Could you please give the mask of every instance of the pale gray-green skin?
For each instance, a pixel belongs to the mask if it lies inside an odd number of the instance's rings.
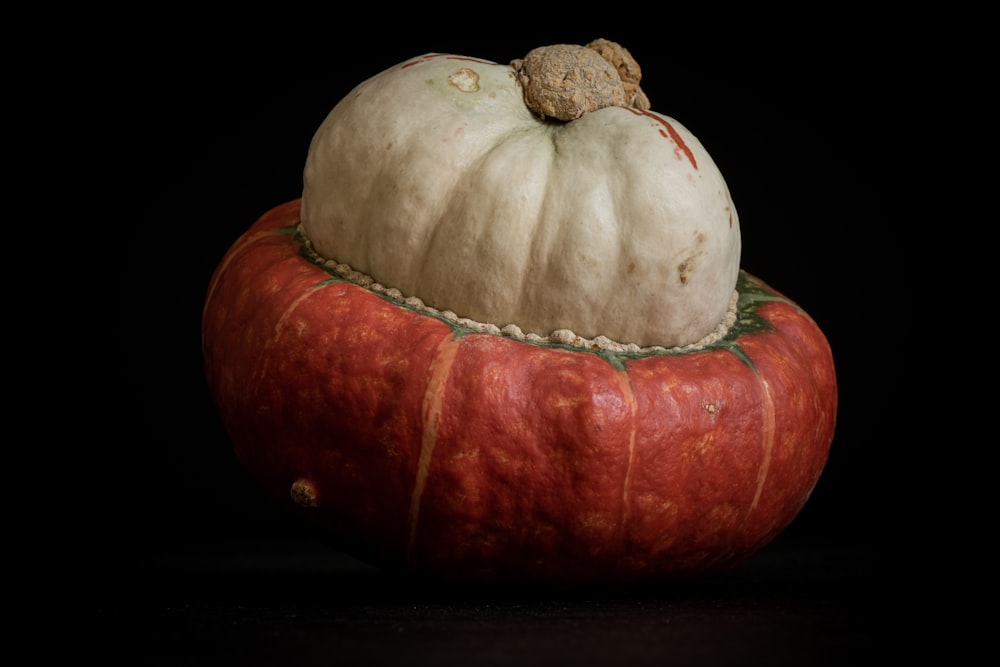
[[[678,347],[700,340],[725,318],[738,277],[741,245],[738,216],[721,173],[699,141],[677,121],[654,112],[608,106],[569,122],[545,121],[525,107],[523,94],[512,67],[454,55],[428,54],[389,69],[360,84],[332,110],[313,138],[304,173],[302,227],[318,255],[342,262],[437,309],[501,327],[510,324],[545,335],[557,329],[644,346]]]

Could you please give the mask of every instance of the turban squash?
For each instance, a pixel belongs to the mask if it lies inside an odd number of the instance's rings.
[[[678,121],[650,110],[637,86],[637,66],[621,48],[627,63],[590,67],[589,54],[550,81],[544,51],[508,65],[448,54],[427,54],[401,63],[363,82],[337,104],[315,134],[305,163],[303,196],[266,212],[228,250],[211,279],[203,314],[203,346],[208,384],[241,464],[269,496],[320,529],[344,550],[383,568],[464,581],[520,581],[562,585],[649,581],[730,569],[764,546],[792,522],[813,490],[827,459],[836,421],[837,389],[831,349],[818,326],[795,302],[739,268],[740,224],[724,180],[703,146]],[[598,89],[614,88],[614,101],[562,117],[529,101],[531,86],[575,104],[596,79]]]

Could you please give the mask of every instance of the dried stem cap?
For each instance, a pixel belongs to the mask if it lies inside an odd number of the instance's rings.
[[[651,109],[650,102],[639,86],[642,74],[640,66],[627,49],[616,43],[605,39],[598,39],[587,44],[587,48],[593,49],[605,60],[615,68],[621,80],[625,93],[625,106],[641,109]]]
[[[650,107],[648,99],[639,87],[641,72],[639,66],[626,49],[609,40],[598,39],[585,46],[562,44],[540,47],[532,50],[524,58],[512,61],[510,65],[515,71],[523,89],[525,102],[529,109],[543,117],[551,117],[564,121],[573,120],[588,112],[611,106],[633,107],[646,109]]]

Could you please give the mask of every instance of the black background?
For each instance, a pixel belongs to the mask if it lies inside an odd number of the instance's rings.
[[[642,16],[621,24],[596,18],[580,28],[529,29],[521,11],[504,13],[513,28],[507,37],[484,38],[474,27],[483,19],[449,17],[450,25],[390,34],[363,22],[337,26],[368,43],[361,49],[339,38],[298,46],[293,26],[274,26],[274,34],[215,45],[211,34],[151,40],[136,34],[118,56],[135,58],[138,76],[120,78],[126,93],[114,117],[122,139],[115,182],[128,215],[120,293],[120,361],[110,455],[95,462],[89,569],[79,612],[97,623],[88,638],[107,648],[106,640],[159,665],[200,659],[329,664],[379,664],[403,659],[452,664],[661,664],[667,655],[687,664],[831,664],[904,650],[894,624],[909,604],[897,596],[897,546],[909,508],[901,506],[901,450],[908,445],[894,425],[905,357],[879,342],[897,320],[896,299],[907,273],[895,204],[904,186],[889,165],[903,157],[897,110],[909,97],[914,54],[885,40],[885,31],[853,24],[832,34],[821,22],[792,24],[764,33],[706,23],[683,29],[662,13],[652,36]],[[355,84],[404,59],[435,50],[506,62],[546,43],[584,43],[598,36],[620,41],[643,66],[643,86],[655,109],[680,121],[705,144],[728,182],[743,227],[743,267],[801,304],[827,334],[837,366],[841,408],[830,459],[810,502],[787,532],[737,572],[705,582],[637,591],[470,591],[399,580],[350,559],[288,521],[262,500],[240,471],[208,395],[201,368],[200,313],[211,271],[237,236],[269,208],[301,195],[301,172],[310,138],[327,113]]]

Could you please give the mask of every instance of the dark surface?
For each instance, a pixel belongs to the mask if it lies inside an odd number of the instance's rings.
[[[873,334],[895,331],[896,304],[906,272],[903,247],[897,241],[899,184],[886,164],[896,158],[895,105],[909,94],[899,68],[909,54],[888,48],[876,32],[839,33],[835,46],[808,33],[713,44],[709,59],[675,33],[651,40],[639,29],[615,29],[598,21],[599,29],[521,32],[511,40],[486,40],[458,31],[378,38],[361,56],[331,47],[319,69],[316,50],[301,53],[264,41],[229,50],[183,41],[157,42],[148,51],[185,49],[187,66],[170,59],[141,59],[147,49],[128,51],[142,63],[142,78],[128,81],[129,100],[117,111],[126,145],[115,184],[131,217],[122,241],[121,368],[112,419],[98,433],[117,445],[87,452],[92,473],[82,496],[48,498],[41,509],[86,533],[70,547],[56,534],[33,535],[21,553],[19,606],[8,607],[8,628],[44,654],[59,647],[51,628],[81,631],[71,648],[79,654],[132,656],[137,664],[868,664],[869,660],[927,652],[930,639],[912,626],[932,588],[927,579],[909,580],[914,548],[909,516],[918,513],[901,486],[912,476],[906,454],[913,444],[894,419],[903,387],[904,356],[892,345],[872,345]],[[299,196],[307,143],[327,112],[354,84],[410,56],[445,50],[504,62],[544,43],[588,41],[596,36],[622,41],[643,65],[645,89],[655,109],[676,118],[701,139],[726,177],[742,221],[743,267],[794,299],[819,322],[834,350],[841,396],[837,433],[827,467],[806,509],[784,535],[734,572],[704,581],[621,590],[562,591],[465,589],[402,580],[362,565],[292,526],[262,501],[240,470],[203,384],[199,336],[200,310],[211,271],[236,237],[270,207]],[[848,42],[854,58],[839,57]]]
[[[894,629],[904,604],[862,552],[834,545],[776,544],[734,572],[701,581],[606,590],[482,589],[406,581],[381,573],[306,538],[289,536],[271,541],[253,539],[170,545],[126,588],[96,600],[84,597],[55,616],[72,619],[83,633],[82,648],[138,664],[290,664],[567,665],[755,664],[812,665],[856,664],[906,655],[910,639]]]

